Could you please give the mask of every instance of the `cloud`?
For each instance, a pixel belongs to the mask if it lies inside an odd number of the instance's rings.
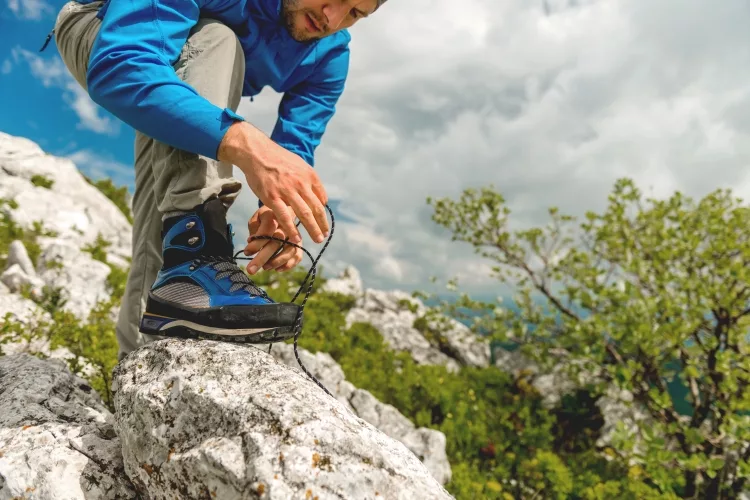
[[[465,188],[494,185],[508,201],[513,228],[547,223],[547,207],[558,206],[563,212],[581,216],[585,210],[602,210],[616,178],[632,177],[648,196],[665,197],[677,190],[698,198],[719,187],[731,187],[739,197],[750,198],[750,87],[750,34],[744,21],[750,13],[744,0],[728,0],[710,4],[700,0],[550,0],[537,2],[469,0],[459,3],[416,0],[386,4],[376,15],[352,28],[352,66],[347,88],[317,154],[316,166],[329,192],[335,192],[341,209],[357,222],[341,222],[322,262],[350,262],[359,268],[367,286],[406,289],[429,288],[429,277],[464,276],[469,290],[481,294],[501,288],[499,283],[481,277],[488,267],[467,245],[450,242],[450,235],[431,220],[431,210],[425,202],[427,196],[457,198]],[[278,96],[270,92],[240,106],[242,114],[268,132],[272,128]],[[253,207],[255,199],[246,188],[236,210],[244,218]]]
[[[9,74],[12,70],[12,64],[11,60],[7,59],[3,61],[2,66],[0,66],[0,74]]]
[[[14,13],[17,18],[29,20],[40,20],[47,14],[52,14],[54,11],[51,5],[42,0],[7,0],[7,4],[10,11]]]
[[[121,163],[108,156],[93,151],[89,149],[80,149],[64,156],[74,162],[79,170],[94,180],[105,178],[110,178],[118,186],[127,185],[131,191],[134,189],[134,181],[135,175],[133,166]]]
[[[28,65],[32,75],[40,81],[44,86],[49,88],[53,87],[63,89],[62,99],[75,112],[79,119],[77,128],[111,136],[118,135],[120,128],[119,122],[107,114],[104,110],[91,100],[87,93],[80,86],[70,74],[59,56],[48,58],[41,57],[23,48],[16,47],[11,51],[14,62],[25,61]]]

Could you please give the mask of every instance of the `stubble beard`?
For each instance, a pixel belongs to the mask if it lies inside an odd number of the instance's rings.
[[[306,42],[315,40],[320,37],[310,33],[303,28],[297,28],[296,21],[299,14],[305,15],[304,10],[300,8],[301,0],[283,0],[281,13],[284,26],[292,38],[299,42]]]

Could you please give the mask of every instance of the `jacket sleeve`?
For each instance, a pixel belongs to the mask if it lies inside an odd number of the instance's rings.
[[[328,52],[323,60],[316,66],[311,77],[286,92],[280,102],[276,124],[270,138],[281,146],[301,156],[309,165],[314,166],[314,153],[321,140],[327,126],[334,114],[336,105],[344,90],[349,66],[349,46],[345,44]]]
[[[92,100],[133,128],[159,141],[180,149],[216,159],[219,145],[230,125],[242,118],[231,110],[215,106],[177,76],[173,67],[192,28],[198,20],[201,7],[205,5],[230,10],[241,2],[225,0],[115,0],[110,3],[91,53],[87,79],[88,90]]]

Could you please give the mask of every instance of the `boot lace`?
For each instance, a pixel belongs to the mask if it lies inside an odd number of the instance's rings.
[[[228,278],[233,283],[230,288],[230,292],[234,292],[238,290],[244,290],[253,295],[259,296],[270,301],[270,299],[266,292],[247,276],[247,275],[238,265],[235,260],[237,256],[232,257],[226,256],[215,256],[200,256],[193,260],[193,266],[206,265],[217,271],[216,279]]]
[[[298,339],[301,333],[301,324],[305,305],[312,291],[317,271],[317,266],[320,259],[330,243],[334,233],[335,227],[335,219],[332,211],[327,203],[325,206],[331,218],[331,227],[329,235],[323,247],[317,257],[313,258],[312,254],[302,246],[292,243],[286,239],[282,239],[270,236],[255,236],[251,237],[251,241],[257,239],[264,239],[280,241],[283,245],[277,253],[281,251],[285,245],[291,245],[304,251],[313,263],[291,301],[294,304],[307,283],[307,288],[297,314],[294,325],[294,353],[297,361],[303,372],[325,392],[330,396],[335,398],[331,392],[306,368],[299,356],[298,351]],[[237,257],[243,251],[239,251],[233,258],[225,258],[220,260],[223,262],[227,259],[236,266],[234,259],[252,260],[252,257]],[[245,274],[242,270],[238,270],[263,296],[267,297],[266,293],[256,285]],[[271,354],[272,343],[269,344],[268,353]],[[301,221],[296,224],[298,228]]]

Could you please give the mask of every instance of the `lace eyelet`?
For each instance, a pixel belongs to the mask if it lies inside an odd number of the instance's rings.
[[[199,241],[199,237],[193,237],[188,240],[188,243],[191,245],[193,245]]]
[[[193,221],[191,221],[186,224],[186,229],[190,229],[194,227],[195,226],[195,222]]]

